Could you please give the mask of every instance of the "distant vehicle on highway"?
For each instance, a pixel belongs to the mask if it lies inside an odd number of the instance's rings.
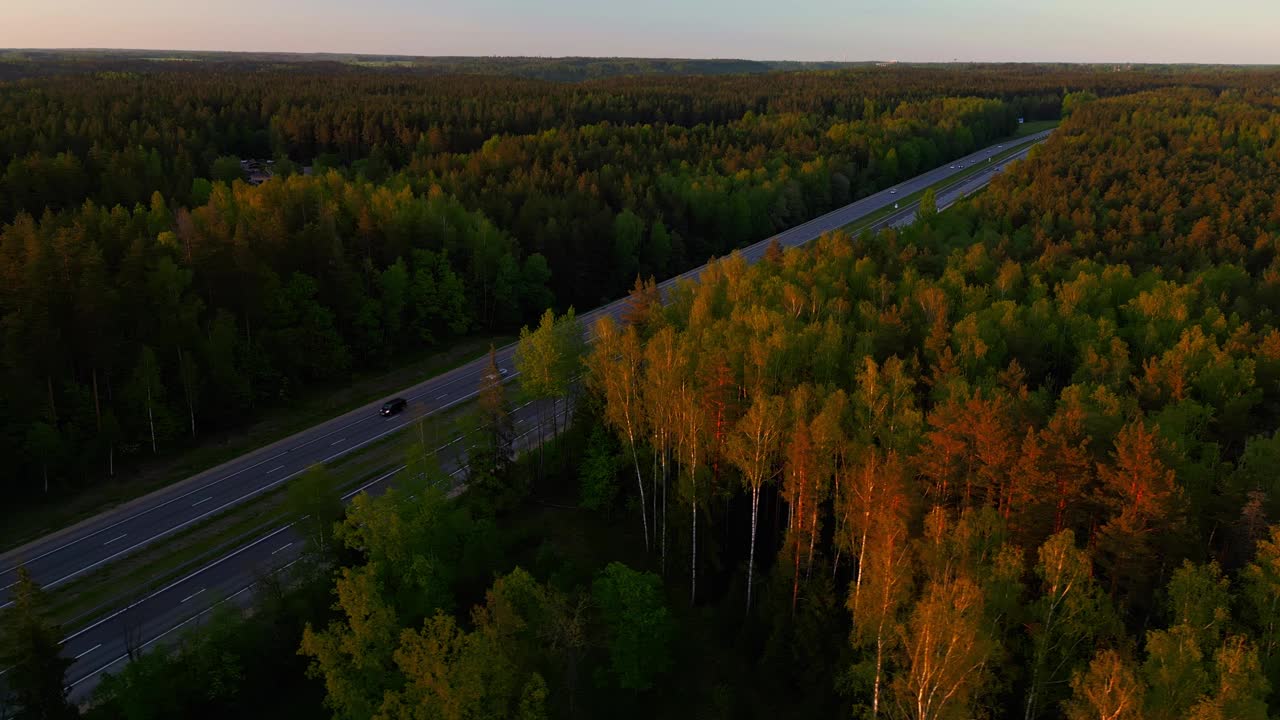
[[[891,188],[890,190],[890,194],[896,194],[896,188]]]
[[[383,417],[388,417],[403,411],[407,406],[407,400],[398,397],[385,402],[382,406],[380,413]]]

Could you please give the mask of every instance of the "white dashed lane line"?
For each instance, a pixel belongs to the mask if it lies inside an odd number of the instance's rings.
[[[78,660],[86,655],[93,652],[101,647],[101,642],[93,647],[75,656],[75,659]]]

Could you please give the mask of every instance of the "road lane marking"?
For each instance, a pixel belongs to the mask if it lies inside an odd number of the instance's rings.
[[[104,546],[110,544],[126,537],[128,533],[124,533],[103,543]]]
[[[271,555],[275,556],[274,555],[286,549],[291,546],[294,542],[289,542],[272,552]]]
[[[204,485],[130,517],[123,519],[87,536],[82,537],[50,550],[28,561],[45,557],[125,523],[172,503],[206,489],[213,485],[258,467],[276,458],[282,457],[286,453],[313,443],[325,437],[339,432],[344,428],[353,426],[365,421],[367,417],[352,418],[352,421],[319,436],[303,442],[297,446],[276,454]],[[46,585],[48,587],[84,573],[89,570],[132,550],[166,536],[179,529],[208,516],[208,512],[199,517],[182,523],[176,527],[161,532],[103,561],[97,562]],[[790,245],[792,238],[797,238],[806,230],[820,225],[820,221],[833,219],[820,217],[800,225],[779,235],[759,241],[756,245],[764,245],[778,237],[787,236],[784,238]],[[855,212],[863,211],[867,208],[883,200],[884,190],[843,208],[840,212],[844,215]],[[1004,161],[1002,165],[1013,161],[1022,159],[1039,141],[1048,136],[1049,131],[1045,131],[1036,136],[1029,137],[1021,144],[1025,146],[1019,154]],[[704,271],[705,267],[698,267],[665,281],[660,285],[664,288],[668,288],[676,284],[678,280],[685,278],[696,278]],[[601,316],[605,314],[615,314],[625,301],[615,301],[615,307],[605,306],[583,316],[584,321],[591,317]],[[253,490],[241,497],[221,506],[218,510],[240,502],[245,499],[266,491],[280,483],[272,483]],[[336,455],[326,458],[326,462],[346,452],[350,452],[372,440],[367,441]],[[451,406],[475,395],[479,392],[473,392],[449,405]],[[512,373],[502,379],[506,381],[514,380],[520,373]],[[453,384],[464,381],[462,377],[458,378],[445,384]],[[440,408],[427,413],[429,415],[447,408]],[[6,607],[13,603],[6,603],[0,607]],[[797,244],[804,244],[808,241],[803,241]],[[1017,148],[1018,143],[1012,145]],[[841,223],[842,226],[849,223]]]
[[[346,438],[342,438],[338,440],[332,443],[331,442],[331,447],[334,446],[338,445],[344,442]]]
[[[359,494],[368,488],[389,478],[407,467],[407,465],[403,465],[377,478],[354,490],[349,492],[340,498],[344,501],[355,495]]]
[[[207,501],[212,499],[212,496],[208,496],[192,504],[192,508],[200,505]]]
[[[213,561],[205,566],[137,601],[73,633],[62,640],[64,644],[85,633],[109,621],[147,601],[182,584],[224,562],[242,553],[290,528],[295,523],[290,523],[224,556]]]
[[[268,471],[267,472],[268,475],[273,473],[284,468],[286,466],[282,465],[280,465]]]
[[[448,397],[447,393],[439,395],[436,399],[439,400],[444,399]]]
[[[80,543],[96,537],[121,525],[130,522],[169,505],[205,491],[218,484],[284,456],[289,453],[318,441],[359,423],[364,422],[367,418],[362,416],[342,426],[306,441],[295,447],[291,447],[217,479],[178,495],[155,506],[119,520],[90,534],[70,541],[30,558],[25,558],[23,562],[5,569],[3,574],[15,571],[21,566],[30,564]],[[130,550],[152,541],[159,539],[179,528],[184,527],[192,521],[188,521],[179,526],[159,533],[134,546]],[[60,582],[80,574],[101,564],[97,563],[54,582]],[[260,448],[248,452],[241,458],[266,449]],[[251,491],[245,498],[272,486],[255,491]],[[0,604],[0,610],[8,607],[11,603]],[[484,358],[479,358],[473,362],[480,363]],[[357,410],[347,414],[351,415],[361,411]],[[0,589],[12,587],[14,583]],[[46,588],[51,587],[51,583],[44,586]],[[514,343],[507,347],[515,348]],[[241,459],[237,458],[229,462]]]
[[[96,537],[121,525],[130,522],[169,505],[205,491],[213,486],[278,459],[294,451],[305,447],[351,427],[367,421],[366,408],[360,408],[346,414],[353,418],[351,421],[292,447],[281,451],[222,477],[180,494],[157,505],[116,521],[96,531],[53,548],[33,557],[24,558],[22,562],[5,569],[0,574],[6,574],[15,571],[23,565],[27,565],[80,543]],[[128,552],[140,546],[159,539],[206,516],[202,515],[198,518],[188,521],[150,537],[125,551]],[[468,394],[444,407],[429,410],[425,415],[431,415],[449,408],[479,394],[477,390]],[[99,562],[76,571],[67,576],[54,581],[55,583],[64,581],[103,564]],[[241,500],[269,489],[276,484],[272,484],[254,490],[231,502],[236,504]],[[512,343],[498,350],[499,357],[514,352],[516,344]],[[514,372],[503,378],[504,383],[515,379],[520,373]],[[473,361],[479,370],[487,359],[482,357]],[[448,385],[461,381],[463,377],[443,382]],[[406,392],[412,400],[423,396],[422,392],[416,395]],[[267,448],[248,451],[242,458]],[[340,416],[329,422],[339,422],[345,416]],[[11,583],[0,590],[6,590],[17,583]],[[0,604],[1,610],[13,603]],[[327,462],[339,455],[334,455],[321,462]],[[349,448],[348,452],[362,446],[362,444]],[[449,372],[455,372],[463,368],[459,368]],[[44,585],[49,588],[53,583]],[[624,299],[616,302],[625,303]],[[114,554],[109,560],[115,558]],[[379,435],[374,440],[383,436]]]
[[[103,646],[100,643],[91,648],[75,656],[74,660],[78,660],[86,655],[93,652]]]
[[[145,602],[236,556],[292,527],[296,523],[290,523],[220,558],[142,599],[80,630],[64,639],[64,644]],[[144,649],[208,613],[221,604],[235,598],[251,589],[257,583],[252,583],[225,599],[218,601],[204,610],[142,644],[139,649]],[[69,686],[74,687],[91,678],[96,677],[111,667],[128,658],[126,654],[71,682]],[[403,465],[342,496],[344,500],[366,489],[391,477],[407,467]],[[272,572],[277,573],[287,569],[300,561],[295,560]],[[463,472],[467,468],[465,464],[449,473],[451,477]],[[204,592],[206,588],[202,588],[181,601],[183,603]],[[567,402],[563,413],[567,421],[571,408]],[[517,436],[514,440],[519,440],[534,431],[530,430]],[[532,405],[531,401],[519,406],[517,410]],[[278,552],[293,543],[289,543],[275,551]]]
[[[233,595],[209,607],[170,629],[143,643],[138,649],[140,651],[155,643],[164,637],[182,628],[206,614],[222,603],[233,599],[251,588],[252,585],[244,588]],[[69,687],[74,687],[91,678],[96,677],[109,668],[128,658],[129,654],[127,653],[118,657],[100,668],[69,683]]]

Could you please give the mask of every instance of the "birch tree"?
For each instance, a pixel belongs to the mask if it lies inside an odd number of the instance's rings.
[[[930,583],[912,611],[910,619],[902,631],[903,669],[895,679],[893,686],[896,705],[901,715],[912,720],[966,720],[972,717],[974,704],[988,678],[987,663],[994,645],[982,627],[984,600],[981,588],[965,576]]]
[[[1072,680],[1073,697],[1064,706],[1068,720],[1140,720],[1144,718],[1143,707],[1146,688],[1132,662],[1115,650],[1107,649],[1098,652],[1085,670],[1077,673]]]
[[[680,380],[675,330],[665,326],[653,336],[645,347],[644,377],[642,399],[650,435],[650,444],[654,452],[653,486],[655,534],[660,538],[662,568],[666,566],[666,545],[667,489],[672,452],[678,436],[675,420],[676,402]],[[661,502],[658,501],[659,478],[661,490]],[[659,510],[661,514],[661,523],[659,527]]]
[[[587,384],[604,400],[605,420],[617,433],[625,438],[632,458],[639,497],[639,506],[646,550],[651,548],[648,513],[643,480],[640,468],[638,447],[644,432],[644,420],[641,378],[643,371],[643,351],[637,331],[631,325],[621,332],[610,316],[604,316],[595,325],[595,344],[587,360]]]
[[[752,597],[754,562],[760,494],[763,484],[773,478],[781,444],[781,431],[785,409],[785,402],[781,397],[770,395],[761,395],[756,397],[746,414],[740,419],[733,433],[728,439],[726,451],[729,460],[740,469],[751,496],[751,514],[746,606],[750,610]]]
[[[1115,619],[1093,576],[1091,561],[1087,553],[1076,547],[1074,533],[1069,529],[1049,538],[1039,549],[1039,560],[1035,572],[1040,581],[1041,594],[1030,610],[1034,621],[1029,627],[1031,650],[1028,685],[1024,705],[1024,719],[1029,720],[1040,717],[1068,695],[1072,669],[1083,662],[1086,652],[1093,647],[1096,640],[1115,630]]]
[[[707,438],[705,423],[706,417],[701,403],[702,395],[696,381],[696,364],[689,344],[683,342],[679,349],[679,383],[674,401],[672,416],[674,422],[677,451],[680,461],[681,476],[684,482],[682,488],[690,504],[691,520],[690,577],[691,581],[690,594],[691,603],[696,602],[698,545],[697,540],[698,516],[698,473],[705,458]]]
[[[872,717],[880,716],[885,682],[885,666],[890,653],[896,649],[900,640],[896,630],[901,621],[901,613],[909,599],[912,585],[910,540],[907,523],[908,511],[903,486],[903,470],[895,455],[882,456],[872,451],[859,460],[845,481],[842,502],[854,505],[847,528],[853,546],[856,568],[846,604],[852,615],[853,623],[851,638],[855,647],[874,647],[872,690]]]
[[[571,307],[566,314],[558,319],[549,308],[543,315],[536,329],[522,328],[514,359],[525,391],[534,402],[550,402],[551,408],[553,437],[559,433],[559,401],[569,395],[580,368],[584,345],[582,329]],[[541,448],[545,430],[542,410],[539,404],[538,418],[539,442],[539,465],[541,469],[543,454]]]

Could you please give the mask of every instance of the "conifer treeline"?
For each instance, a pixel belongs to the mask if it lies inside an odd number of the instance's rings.
[[[400,352],[434,348],[473,331],[511,330],[553,304],[587,306],[622,294],[637,273],[665,275],[776,231],[1005,134],[1029,101],[1043,114],[1056,113],[1057,96],[1026,79],[1008,82],[1008,100],[952,96],[957,79],[926,74],[899,89],[880,79],[859,90],[854,77],[686,78],[565,85],[508,78],[407,77],[367,72],[309,73],[279,70],[104,73],[0,83],[0,221],[0,360],[0,451],[15,459],[5,486],[18,498],[70,491],[116,473],[117,466],[198,441],[208,430],[235,427],[264,405],[286,401],[310,383],[339,381],[351,370],[388,366]],[[256,188],[241,183],[238,157],[275,158],[278,177]]]

